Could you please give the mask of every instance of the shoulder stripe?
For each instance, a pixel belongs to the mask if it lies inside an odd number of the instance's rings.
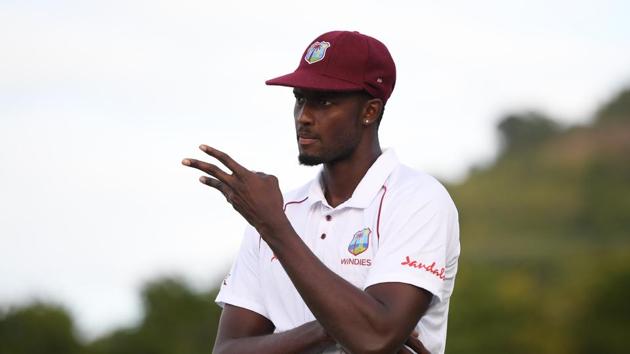
[[[283,211],[286,211],[287,206],[291,204],[299,204],[307,200],[308,198],[308,196],[303,199],[298,201],[290,201],[286,203],[283,207]],[[259,252],[260,250],[260,249],[262,241],[262,237],[260,235],[259,238]]]
[[[283,211],[286,211],[287,206],[291,204],[299,204],[307,200],[308,198],[308,196],[305,197],[305,198],[299,201],[290,201],[285,204],[283,208]]]
[[[378,211],[376,232],[377,234],[377,241],[380,241],[380,220],[383,202],[385,195],[387,191],[387,188],[384,184],[382,187],[383,191],[384,190],[382,195],[381,198],[379,207]]]

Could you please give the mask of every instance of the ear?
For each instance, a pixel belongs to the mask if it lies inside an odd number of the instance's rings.
[[[376,122],[377,122],[380,116],[381,112],[383,108],[383,103],[381,99],[377,98],[373,98],[365,101],[363,112],[361,119],[363,125],[371,125]]]

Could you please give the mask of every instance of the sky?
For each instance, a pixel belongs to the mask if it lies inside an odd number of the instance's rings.
[[[498,149],[497,123],[506,113],[537,109],[567,124],[584,124],[598,107],[630,82],[630,3],[623,1],[426,1],[337,1],[199,1],[195,0],[17,1],[0,0],[0,307],[5,308],[40,299],[64,304],[74,316],[82,334],[91,339],[119,326],[132,325],[141,315],[139,291],[147,281],[169,275],[181,275],[199,290],[216,286],[230,265],[239,246],[245,222],[218,194],[196,181],[200,174],[179,164],[183,157],[203,158],[197,147],[201,142],[222,149],[250,169],[276,175],[284,191],[298,187],[314,176],[319,169],[299,166],[292,117],[293,96],[289,88],[266,87],[263,81],[295,70],[304,50],[317,35],[330,30],[356,30],[380,39],[388,46],[397,64],[397,84],[380,127],[381,145],[395,149],[402,162],[453,183],[463,181],[470,167],[491,162]]]

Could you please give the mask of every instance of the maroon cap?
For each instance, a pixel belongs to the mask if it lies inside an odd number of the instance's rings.
[[[364,90],[374,97],[379,98],[386,102],[394,89],[396,78],[396,71],[394,62],[386,46],[376,39],[358,32],[340,31],[333,31],[321,35],[312,42],[306,49],[301,59],[298,68],[292,73],[266,81],[266,85],[277,85],[317,90],[334,91],[347,91]]]

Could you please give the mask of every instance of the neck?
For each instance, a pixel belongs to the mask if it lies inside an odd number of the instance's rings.
[[[359,183],[372,165],[382,153],[379,143],[377,141],[368,149],[356,149],[351,156],[346,159],[324,164],[322,175],[322,184],[324,188],[324,195],[329,205],[335,207],[349,199]]]

